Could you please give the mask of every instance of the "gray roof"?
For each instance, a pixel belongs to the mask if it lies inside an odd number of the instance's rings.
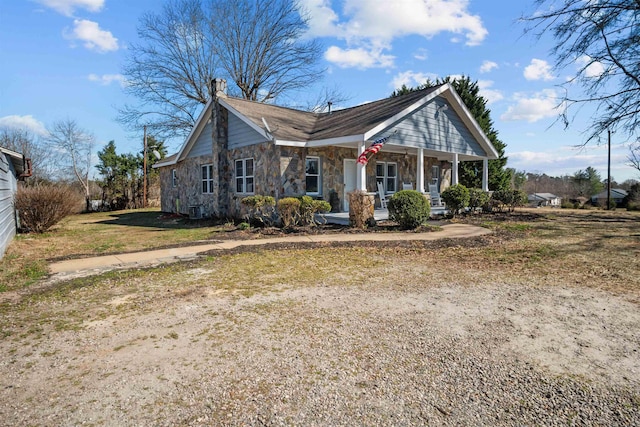
[[[612,187],[611,192],[611,197],[614,198],[618,198],[622,199],[628,195],[627,191],[626,191],[622,189],[613,189]],[[592,196],[592,199],[603,199],[607,198],[608,195],[606,190],[596,195]]]
[[[549,200],[559,198],[559,197],[551,193],[534,193],[529,195],[529,200]]]
[[[25,159],[23,154],[14,151],[0,146],[0,152],[5,154],[11,161],[13,165],[17,175],[19,175],[25,172]]]
[[[430,93],[441,87],[438,86],[421,90],[397,97],[387,98],[353,107],[334,111],[330,113],[312,113],[289,108],[228,97],[224,99],[230,106],[249,119],[258,127],[263,128],[262,117],[266,120],[273,134],[277,139],[295,141],[313,141],[363,134],[392,117]]]

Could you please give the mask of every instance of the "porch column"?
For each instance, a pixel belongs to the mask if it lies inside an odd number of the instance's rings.
[[[488,158],[484,158],[483,160],[482,183],[482,190],[484,191],[488,191]]]
[[[451,184],[452,185],[456,185],[459,183],[458,180],[458,167],[459,165],[458,154],[454,152],[452,162]]]
[[[356,189],[366,191],[366,166],[361,164],[357,162],[356,165],[357,169],[356,182]],[[365,150],[365,141],[360,141],[358,144],[358,156],[362,154]]]
[[[424,159],[423,148],[417,148],[417,169],[416,186],[416,190],[424,194]]]

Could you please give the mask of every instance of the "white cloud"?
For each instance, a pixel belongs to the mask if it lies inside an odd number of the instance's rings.
[[[427,50],[423,48],[419,48],[414,54],[414,58],[423,61],[427,59],[428,59],[428,52]]]
[[[480,68],[480,73],[487,73],[493,70],[498,68],[498,64],[495,62],[487,60],[484,60]]]
[[[561,104],[557,93],[553,90],[548,89],[537,93],[530,97],[520,93],[516,93],[514,97],[516,104],[509,107],[505,113],[500,116],[501,120],[510,121],[525,120],[531,123],[550,117],[557,117],[564,109],[564,104]]]
[[[348,68],[352,67],[364,69],[369,68],[380,68],[391,67],[395,58],[394,56],[382,54],[381,49],[372,49],[368,50],[364,48],[350,49],[342,49],[336,46],[330,46],[325,53],[325,59],[330,62],[334,63],[342,68]]]
[[[84,9],[91,12],[98,12],[104,7],[104,0],[36,0],[37,2],[58,12],[66,16],[72,16],[76,8],[77,9]]]
[[[72,31],[64,35],[69,39],[82,41],[85,47],[90,50],[95,50],[99,52],[105,52],[118,50],[118,40],[113,36],[111,32],[100,29],[99,23],[87,20],[76,19],[74,22],[74,27]]]
[[[578,58],[577,62],[581,67],[585,67],[583,73],[584,72],[585,77],[590,78],[596,78],[601,76],[605,72],[604,65],[598,61],[594,61],[590,56],[584,55]]]
[[[524,72],[524,77],[528,80],[544,80],[546,81],[555,79],[551,72],[551,65],[547,61],[539,59],[534,58],[529,65],[525,67]]]
[[[488,33],[479,16],[471,14],[468,10],[468,0],[404,0],[399,2],[360,0],[346,0],[341,3],[342,9],[339,16],[332,8],[333,3],[329,0],[302,0],[301,4],[310,16],[309,37],[333,37],[346,41],[345,51],[359,50],[364,46],[372,46],[378,49],[389,50],[394,39],[410,35],[416,35],[430,38],[445,32],[461,36],[469,46],[480,44]],[[387,66],[393,66],[392,61]],[[361,63],[356,62],[356,67]]]
[[[415,87],[419,85],[423,84],[428,80],[435,80],[437,77],[437,75],[432,73],[426,73],[414,72],[410,70],[409,71],[401,72],[392,78],[391,85],[394,89],[398,89],[405,85],[408,87]]]
[[[505,98],[501,91],[492,88],[494,82],[490,80],[478,80],[478,86],[480,90],[480,95],[484,97],[487,101],[488,106],[489,105]]]
[[[88,80],[99,83],[102,85],[109,85],[113,82],[119,82],[120,86],[124,87],[126,83],[125,77],[120,74],[104,74],[100,76],[92,73],[88,75]]]
[[[20,115],[8,115],[0,118],[0,127],[5,127],[15,129],[22,129],[30,131],[38,135],[44,136],[49,135],[44,124],[30,115],[18,116]]]

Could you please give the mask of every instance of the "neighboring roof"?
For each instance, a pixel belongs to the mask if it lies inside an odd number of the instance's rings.
[[[17,175],[19,176],[25,172],[25,160],[24,155],[9,149],[0,146],[0,152],[1,152],[8,156],[12,163]]]
[[[353,107],[334,111],[329,113],[314,113],[263,103],[230,97],[218,97],[220,104],[261,135],[267,140],[273,139],[277,143],[284,143],[330,145],[347,140],[354,141],[365,141],[378,134],[437,96],[444,96],[491,159],[500,157],[499,155],[449,82],[438,86],[412,92],[408,94],[379,100]],[[155,164],[155,168],[174,164],[184,158],[191,148],[211,114],[212,100],[210,100],[197,120],[193,129],[178,153]]]
[[[626,191],[622,189],[611,189],[611,197],[614,198],[618,198],[622,199],[628,195],[627,191]],[[592,199],[602,199],[607,198],[608,195],[606,190],[596,195],[592,196]]]
[[[533,193],[528,196],[529,201],[530,200],[550,200],[559,198],[559,197],[551,193]]]

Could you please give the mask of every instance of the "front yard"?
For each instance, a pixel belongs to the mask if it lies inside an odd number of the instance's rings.
[[[551,424],[628,425],[640,424],[640,217],[637,213],[537,209],[506,216],[478,216],[472,220],[493,229],[495,234],[471,239],[421,242],[307,245],[214,252],[197,261],[142,270],[118,271],[48,287],[8,284],[8,291],[19,291],[19,297],[0,302],[0,418],[10,425],[426,425],[547,425]],[[126,226],[105,216],[76,216],[48,236],[15,241],[8,254],[26,265],[39,259],[120,251],[215,238],[231,227],[177,228],[155,226],[156,212],[130,217]],[[2,261],[3,275],[13,264]],[[95,238],[104,233],[112,240]]]

